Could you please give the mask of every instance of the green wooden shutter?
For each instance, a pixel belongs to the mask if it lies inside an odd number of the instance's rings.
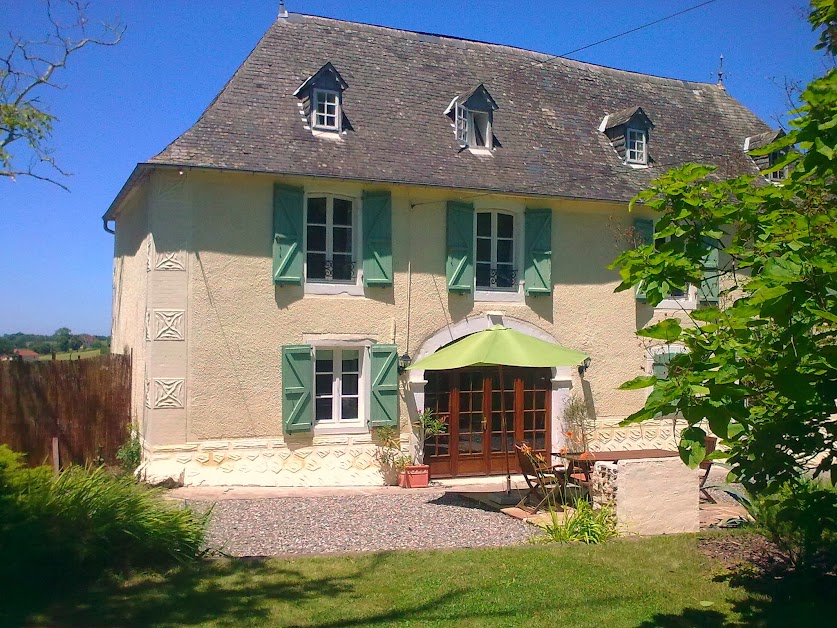
[[[390,192],[363,192],[363,263],[364,285],[369,286],[390,286],[393,282],[392,251],[392,205]]]
[[[474,245],[474,205],[451,201],[447,203],[447,253],[446,272],[448,291],[466,293],[472,291],[474,279],[473,249]]]
[[[636,218],[633,223],[633,227],[638,245],[654,244],[654,224],[652,219]],[[639,301],[646,301],[646,296],[640,282],[635,288],[635,298]]]
[[[303,280],[303,256],[304,210],[304,192],[303,188],[285,186],[280,184],[274,184],[273,222],[274,228],[273,255],[273,281],[278,284],[294,284],[301,285]]]
[[[699,287],[698,292],[699,301],[711,303],[719,303],[719,253],[718,248],[714,248],[714,242],[713,240],[712,247],[703,260],[704,277]]]
[[[552,258],[552,234],[551,230],[552,216],[552,209],[537,209],[527,208],[525,212],[525,251],[524,274],[525,291],[527,295],[535,295],[550,294],[552,290],[551,274]]]
[[[393,345],[372,345],[371,350],[371,394],[370,427],[381,427],[385,426],[398,427],[399,423],[398,398],[398,360],[397,347]]]
[[[653,367],[653,375],[657,377],[658,380],[668,380],[669,368],[672,358],[678,353],[672,352],[666,352],[662,353],[654,354]]]
[[[288,345],[282,347],[282,405],[283,429],[285,433],[311,432],[313,423],[313,399],[314,393],[312,348],[307,345]]]

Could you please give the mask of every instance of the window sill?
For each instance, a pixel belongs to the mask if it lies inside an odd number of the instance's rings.
[[[525,303],[525,297],[522,290],[511,291],[495,290],[483,290],[477,289],[474,293],[474,302],[480,302],[513,303]]]
[[[468,150],[471,154],[478,156],[487,156],[492,157],[494,156],[493,149],[486,147],[470,147],[469,145]]]
[[[693,311],[697,309],[699,304],[697,300],[685,298],[669,298],[662,301],[655,307],[655,311],[663,310],[668,311],[680,311],[684,310],[689,311]]]
[[[337,425],[322,425],[316,424],[313,429],[314,435],[349,435],[368,434],[370,431],[367,426],[357,424]]]
[[[304,287],[304,295],[326,295],[341,296],[364,297],[364,287],[362,283],[319,282],[305,282]]]

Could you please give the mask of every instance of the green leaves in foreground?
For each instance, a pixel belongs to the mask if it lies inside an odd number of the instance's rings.
[[[678,448],[685,463],[694,468],[706,457],[704,426],[720,437],[733,473],[757,492],[769,493],[797,477],[808,460],[817,459],[816,474],[837,475],[837,421],[834,417],[837,394],[837,113],[837,69],[808,85],[789,134],[759,152],[778,155],[776,163],[789,165],[789,176],[778,186],[752,175],[719,180],[712,168],[690,164],[663,174],[633,200],[656,213],[654,242],[625,251],[613,263],[623,279],[617,291],[641,285],[648,303],[654,306],[688,283],[696,285],[705,278],[708,259],[720,284],[719,304],[692,311],[681,311],[636,333],[657,346],[676,342],[681,352],[671,358],[665,377],[639,376],[619,387],[623,390],[652,389],[643,407],[623,421],[624,425],[657,417],[675,417],[687,423]],[[837,12],[820,3],[815,23],[831,34],[837,31]]]

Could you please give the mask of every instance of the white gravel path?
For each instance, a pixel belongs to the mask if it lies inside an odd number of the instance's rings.
[[[209,545],[235,556],[270,556],[294,554],[311,554],[408,549],[504,546],[524,543],[537,532],[533,526],[486,508],[474,501],[441,490],[419,494],[377,495],[351,495],[320,497],[269,498],[254,500],[225,500],[216,502],[209,531]],[[190,502],[190,506],[204,507],[206,502]]]

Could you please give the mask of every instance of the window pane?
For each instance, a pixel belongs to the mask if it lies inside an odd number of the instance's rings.
[[[351,255],[335,254],[332,261],[332,277],[336,280],[351,280],[353,276],[353,267]]]
[[[351,244],[351,229],[344,227],[334,227],[333,234],[333,250],[335,253],[344,252],[351,252],[352,249]]]
[[[491,240],[487,238],[477,238],[476,245],[476,260],[479,262],[485,262],[490,263],[491,259]]]
[[[490,237],[491,235],[491,212],[479,212],[477,215],[477,236]]]
[[[497,264],[497,276],[496,283],[497,287],[508,288],[513,286],[514,282],[514,272],[511,265],[507,265]]]
[[[341,419],[345,421],[348,420],[356,420],[358,417],[358,400],[356,397],[350,398],[344,398],[342,400],[342,415]]]
[[[317,421],[330,420],[332,419],[332,397],[320,398],[316,399],[316,412],[315,417]]]
[[[348,200],[336,198],[333,201],[333,223],[336,225],[352,225],[352,202]]]
[[[322,279],[326,278],[326,257],[325,253],[309,253],[307,256],[307,277],[311,279]]]
[[[342,353],[342,370],[344,374],[349,373],[357,373],[359,370],[359,352],[356,350],[344,350]]]
[[[331,373],[333,365],[333,352],[329,350],[318,350],[315,357],[316,361],[316,373]]]
[[[307,228],[307,245],[308,251],[317,251],[326,252],[326,226],[316,226],[309,225]]]
[[[504,240],[502,239],[497,241],[497,263],[502,262],[513,263],[513,240]]]
[[[510,214],[498,213],[497,218],[497,236],[503,238],[512,238],[513,236],[514,217]]]
[[[359,376],[356,374],[348,374],[344,373],[342,377],[342,392],[344,396],[358,395],[358,388]]]
[[[316,384],[315,395],[319,397],[327,395],[331,395],[333,390],[332,386],[333,382],[333,376],[329,373],[318,373],[316,376]]]
[[[326,198],[321,197],[319,198],[308,198],[308,215],[307,219],[308,223],[326,224]]]
[[[491,272],[489,264],[476,264],[476,283],[477,287],[490,287],[490,282]]]

